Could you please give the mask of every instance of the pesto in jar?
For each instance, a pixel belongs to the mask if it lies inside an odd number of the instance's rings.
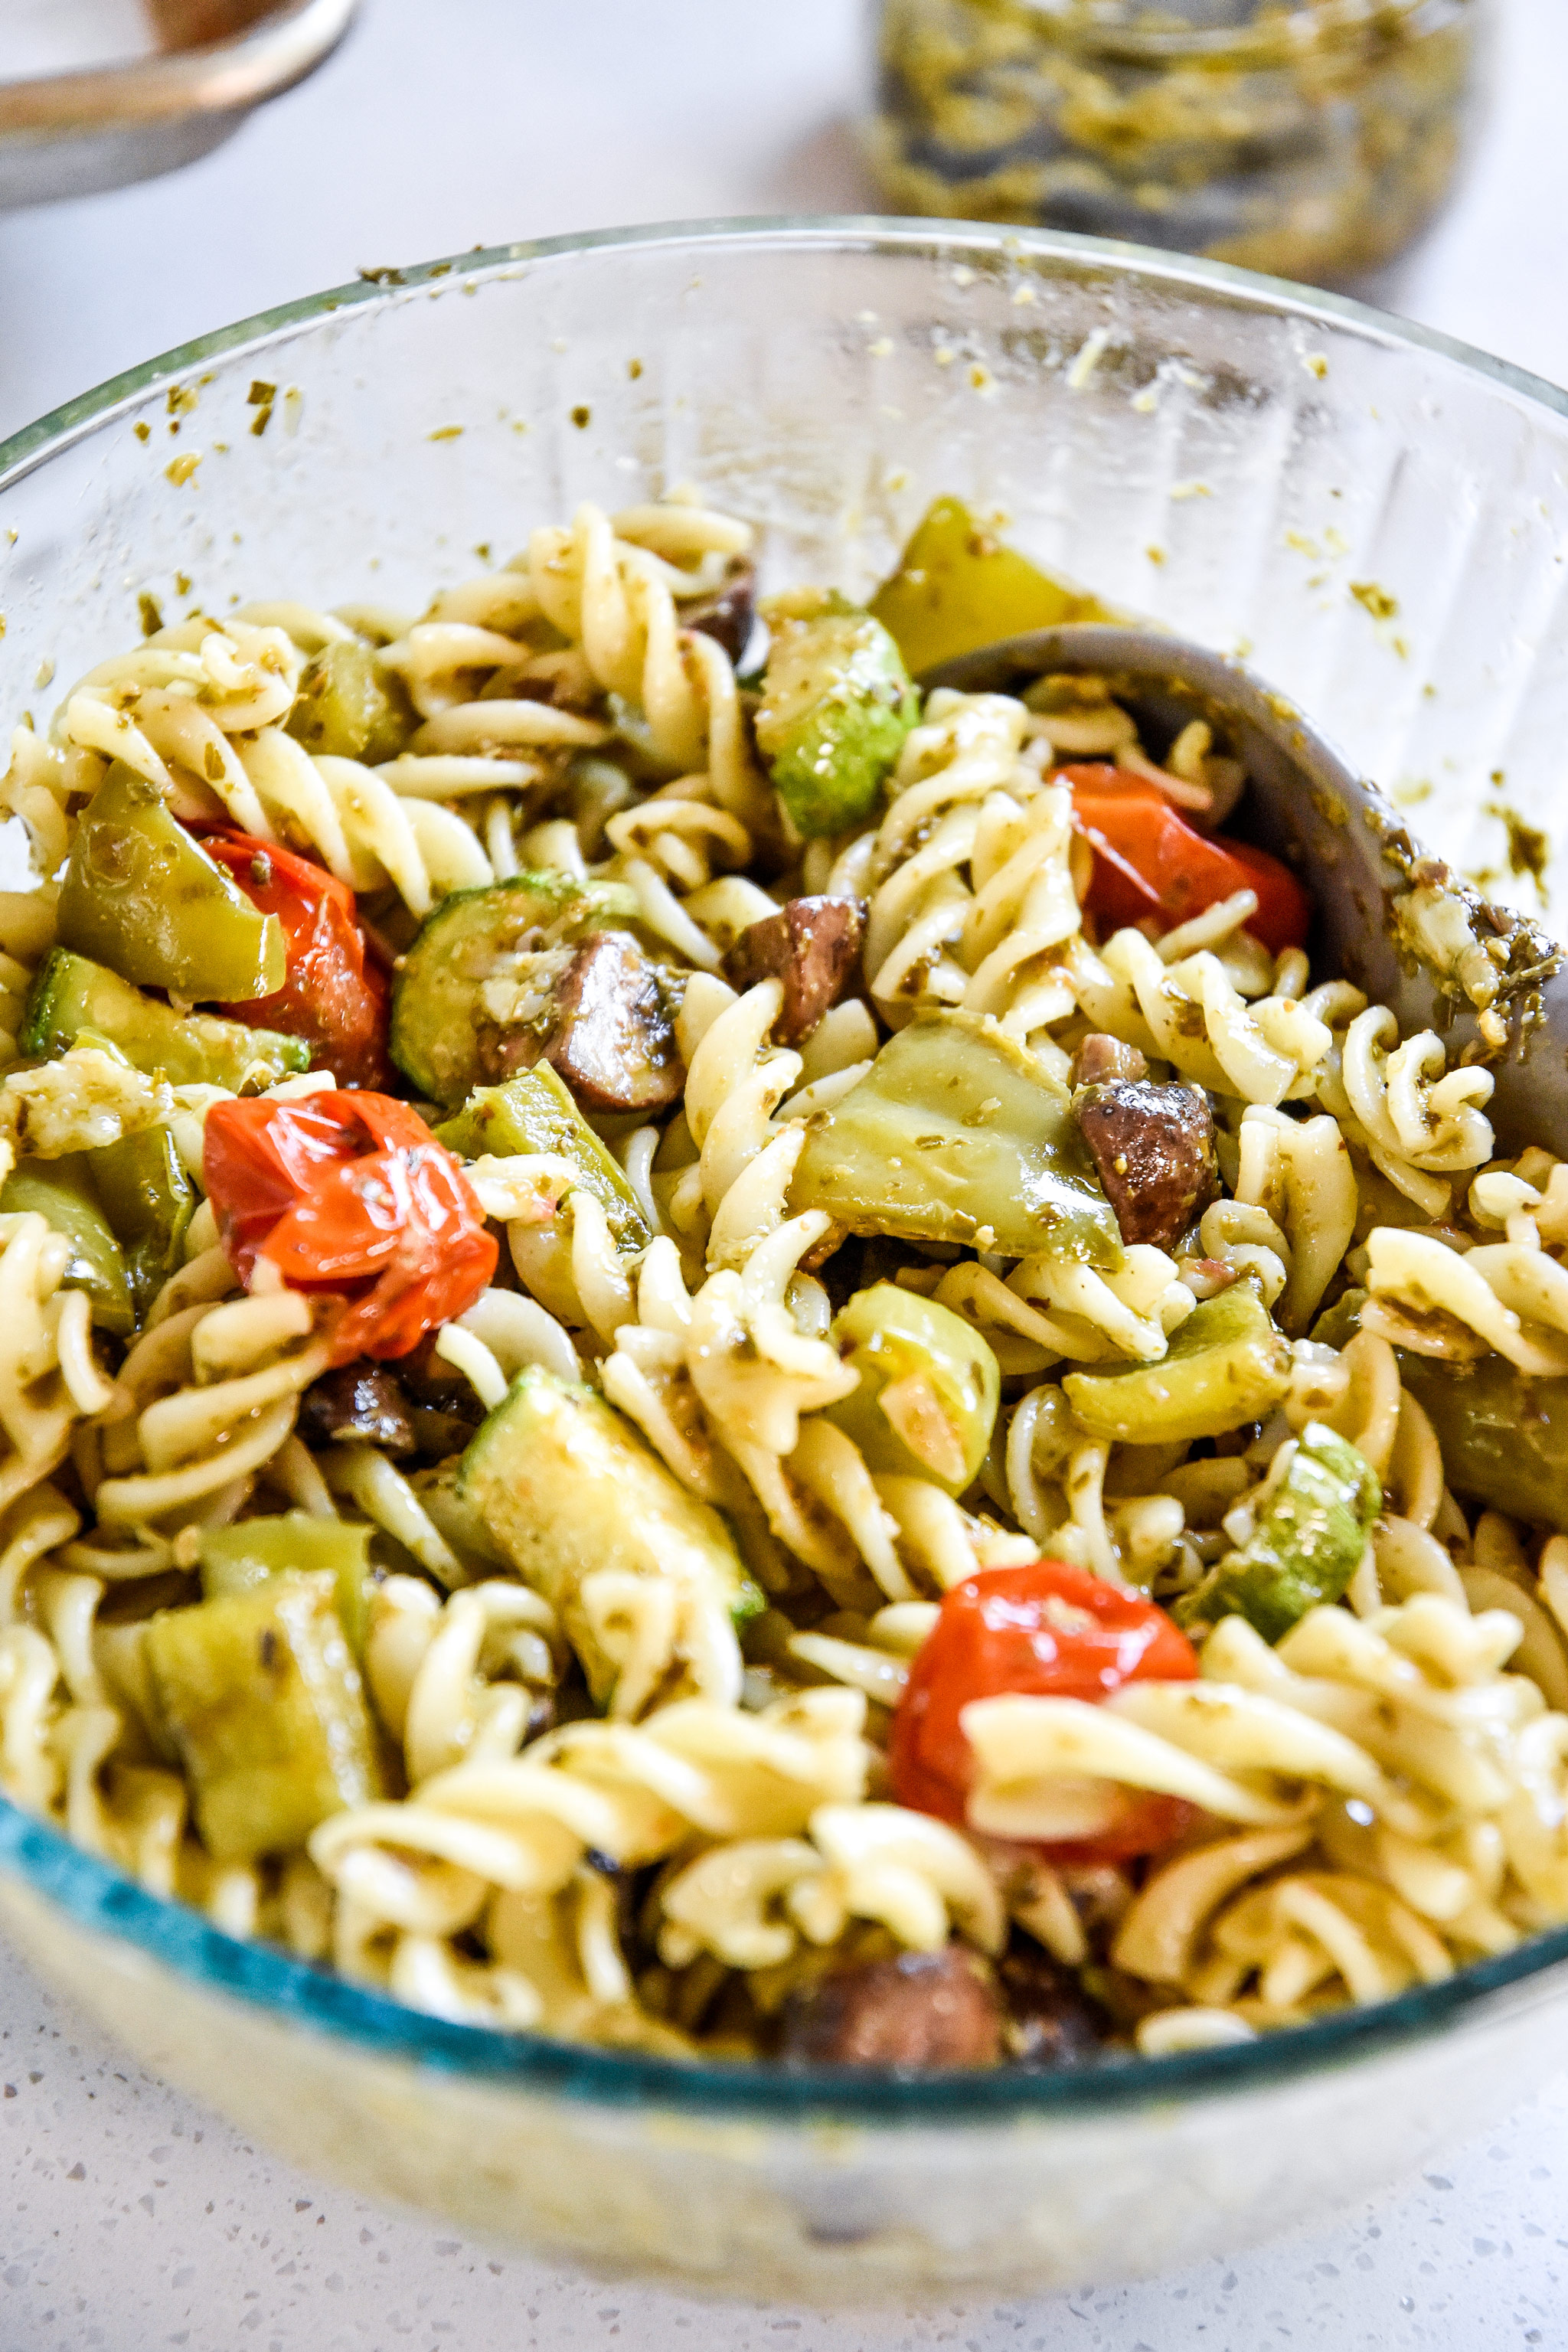
[[[1191,251],[1280,276],[1332,284],[1358,279],[1391,262],[1426,226],[1448,191],[1462,156],[1489,0],[1301,0],[1294,6],[1247,0],[1182,0],[1161,8],[1100,0],[884,0],[874,157],[886,198],[901,211],[1049,226]]]

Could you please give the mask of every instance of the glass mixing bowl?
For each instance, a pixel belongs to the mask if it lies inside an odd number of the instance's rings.
[[[1550,832],[1568,721],[1568,397],[1416,329],[1228,268],[1044,232],[834,222],[638,230],[500,249],[342,289],[224,331],[91,394],[0,446],[0,710],[47,709],[66,682],[137,635],[142,595],[171,613],[259,595],[418,603],[588,497],[619,507],[688,481],[759,526],[769,578],[869,585],[933,496],[952,491],[1037,558],[1254,666],[1315,716],[1356,765],[1416,802],[1426,838],[1534,905],[1534,872],[1508,876],[1502,808]],[[467,2230],[719,2291],[838,2300],[1112,2280],[1227,2251],[1364,2193],[1498,2113],[1568,2057],[1568,1931],[1397,2000],[1245,2046],[1068,2073],[923,2078],[673,2063],[446,2023],[218,1930],[0,1802],[0,1918],[47,1979],[115,2031],[146,2063],[296,2159],[366,2191],[444,2212]]]

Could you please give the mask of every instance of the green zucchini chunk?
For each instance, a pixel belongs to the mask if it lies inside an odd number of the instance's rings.
[[[1309,1423],[1249,1540],[1222,1559],[1212,1574],[1175,1612],[1183,1624],[1238,1613],[1270,1643],[1276,1643],[1313,1607],[1335,1602],[1343,1596],[1361,1562],[1369,1531],[1382,1509],[1382,1486],[1364,1456],[1324,1423]]]
[[[128,1338],[136,1327],[137,1314],[124,1254],[100,1202],[88,1154],[71,1154],[53,1160],[22,1159],[0,1189],[0,1213],[38,1213],[70,1244],[71,1255],[62,1280],[68,1286],[81,1288],[88,1295],[94,1322],[118,1338]]]
[[[359,1675],[336,1605],[337,1578],[328,1573],[275,1575],[252,1590],[158,1613],[147,1626],[147,1654],[159,1707],[194,1792],[197,1828],[209,1853],[219,1862],[241,1862],[299,1849],[321,1820],[382,1794],[374,1733]]]
[[[617,1248],[629,1252],[645,1248],[654,1239],[635,1192],[619,1163],[584,1118],[566,1086],[550,1065],[542,1062],[500,1087],[475,1090],[458,1114],[436,1129],[437,1139],[459,1160],[472,1160],[488,1154],[504,1157],[548,1153],[567,1159],[581,1171],[582,1185],[602,1206]]]
[[[41,965],[30,994],[17,1046],[24,1055],[47,1060],[64,1053],[88,1030],[115,1045],[136,1068],[177,1085],[211,1084],[236,1092],[264,1087],[310,1066],[310,1046],[303,1040],[199,1013],[183,1013],[144,993],[99,963],[64,949],[55,949]]]
[[[505,1042],[509,1037],[536,1034],[541,1049],[554,1013],[553,989],[571,960],[569,952],[590,932],[631,923],[639,912],[636,894],[625,884],[581,881],[563,872],[522,872],[501,883],[453,892],[433,910],[399,965],[392,1009],[391,1052],[399,1067],[425,1097],[455,1109],[479,1085],[505,1076]]]
[[[689,1495],[628,1423],[595,1391],[528,1366],[486,1420],[462,1458],[458,1499],[476,1507],[493,1542],[523,1580],[554,1607],[584,1667],[595,1704],[608,1705],[620,1669],[596,1641],[580,1596],[585,1578],[607,1569],[672,1580],[697,1598],[716,1602],[738,1627],[765,1606],[719,1513]]]
[[[132,1298],[139,1323],[160,1288],[183,1263],[184,1240],[196,1205],[196,1193],[166,1127],[155,1127],[92,1150],[89,1162],[97,1196],[122,1249]]]
[[[872,615],[835,594],[808,592],[773,600],[763,610],[773,636],[755,724],[758,745],[769,763],[772,782],[798,835],[805,838],[836,835],[868,817],[919,711],[919,701],[894,638]]]
[[[1446,1481],[1456,1496],[1526,1523],[1568,1535],[1568,1377],[1531,1378],[1495,1353],[1468,1368],[1402,1349],[1397,1352],[1402,1384],[1430,1418],[1441,1449]]]
[[[396,758],[421,722],[400,677],[374,648],[357,642],[337,641],[323,647],[303,671],[286,731],[313,755],[345,757],[374,767]]]

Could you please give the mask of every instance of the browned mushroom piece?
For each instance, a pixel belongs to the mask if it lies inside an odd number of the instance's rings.
[[[913,2071],[987,2066],[996,2063],[1001,2043],[1002,2009],[984,1964],[962,1946],[951,1945],[937,1953],[914,1953],[829,1972],[786,2011],[782,2053],[787,2063],[891,2067]]]
[[[721,646],[732,663],[738,666],[744,656],[755,624],[756,568],[744,557],[736,557],[731,562],[721,588],[710,595],[679,606],[681,627],[706,635]]]
[[[1106,2038],[1106,2021],[1081,1991],[1075,1975],[1025,1936],[1016,1933],[1011,1946],[995,1968],[1005,2011],[1001,2041],[1012,2063],[1032,2069],[1048,2069],[1086,2063],[1099,2055]]]
[[[1184,1085],[1112,1079],[1079,1087],[1074,1097],[1074,1111],[1126,1244],[1170,1247],[1218,1195],[1213,1111],[1205,1095]]]
[[[1071,1066],[1071,1084],[1076,1087],[1101,1084],[1115,1080],[1141,1082],[1148,1077],[1148,1064],[1142,1051],[1103,1033],[1091,1033],[1081,1041]]]
[[[554,1014],[542,1053],[583,1105],[591,1109],[614,1112],[659,1112],[673,1107],[682,1093],[685,1076],[668,1006],[654,966],[627,935],[605,932],[592,934],[573,956],[554,988]]]
[[[412,1404],[483,1416],[472,1386],[466,1375],[436,1350],[439,1332],[428,1331],[411,1352],[395,1360],[398,1381]]]
[[[864,910],[860,901],[847,897],[818,896],[789,899],[778,914],[747,927],[725,959],[725,973],[733,985],[743,990],[769,978],[779,977],[784,982],[784,1003],[773,1034],[778,1043],[792,1047],[809,1036],[842,993],[858,955],[864,927]]]
[[[484,1413],[484,1406],[468,1378],[435,1351],[436,1332],[429,1333],[409,1355],[396,1360],[396,1374],[408,1401],[409,1416],[417,1452],[426,1461],[441,1460],[466,1448]]]
[[[303,1392],[299,1419],[300,1433],[308,1444],[366,1442],[393,1455],[405,1455],[416,1451],[416,1440],[405,1393],[397,1376],[384,1365],[363,1359],[324,1375]]]

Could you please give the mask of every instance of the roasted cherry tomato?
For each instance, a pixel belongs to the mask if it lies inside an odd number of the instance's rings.
[[[1089,763],[1065,767],[1058,773],[1071,789],[1076,825],[1094,851],[1094,874],[1086,905],[1105,933],[1152,919],[1163,931],[1172,929],[1239,890],[1249,887],[1258,896],[1258,910],[1246,927],[1272,954],[1305,945],[1312,912],[1310,898],[1289,869],[1268,853],[1242,842],[1198,834],[1148,779],[1108,765]]]
[[[946,1592],[935,1627],[919,1654],[895,1717],[889,1754],[894,1796],[904,1805],[960,1824],[965,1821],[973,1756],[961,1724],[962,1710],[976,1700],[1010,1693],[1099,1702],[1132,1680],[1185,1681],[1198,1674],[1196,1654],[1186,1638],[1158,1606],[1068,1563],[1046,1558],[1026,1565],[982,1571]],[[1082,1862],[1118,1861],[1160,1849],[1178,1836],[1193,1814],[1185,1801],[1153,1792],[1131,1791],[1115,1829],[1092,1840],[1043,1848],[1049,1858]]]
[[[291,1288],[343,1298],[347,1306],[332,1334],[331,1361],[338,1366],[365,1355],[384,1360],[405,1356],[429,1331],[464,1311],[487,1286],[498,1264],[498,1245],[459,1165],[407,1105],[378,1093],[330,1091],[289,1101],[266,1097],[217,1103],[206,1116],[203,1177],[230,1263],[248,1286],[257,1257],[265,1256]]]
[[[369,961],[353,890],[318,866],[293,853],[244,835],[224,831],[205,834],[203,845],[262,914],[277,914],[285,934],[288,972],[283,988],[272,996],[221,1007],[228,1017],[309,1040],[318,1066],[330,1069],[343,1087],[375,1088],[392,1084],[395,1075],[386,1054],[391,987],[378,965]]]

